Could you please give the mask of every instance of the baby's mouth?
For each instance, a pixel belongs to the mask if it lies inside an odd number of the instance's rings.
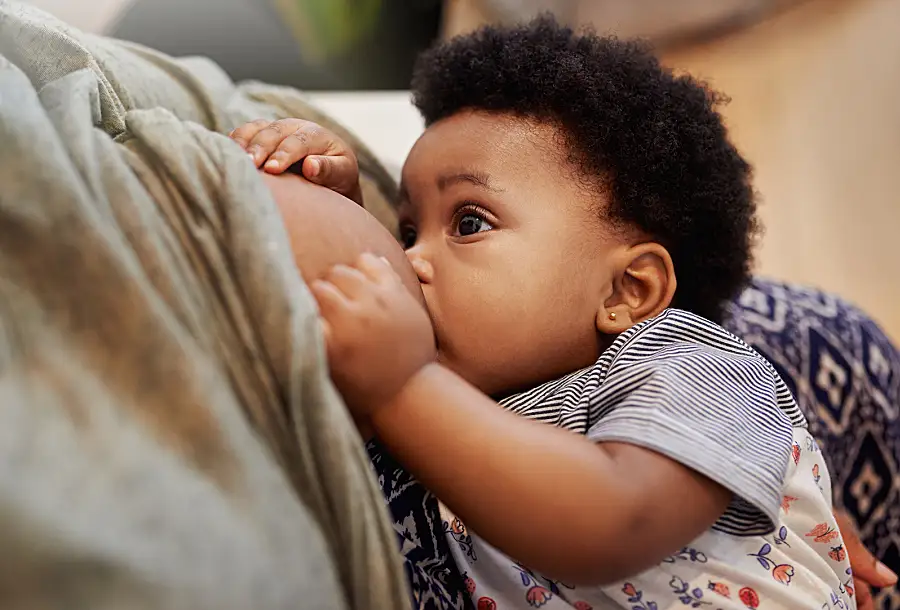
[[[441,342],[438,335],[436,329],[434,335],[436,354],[436,361],[441,362],[443,358],[443,353],[441,349]]]

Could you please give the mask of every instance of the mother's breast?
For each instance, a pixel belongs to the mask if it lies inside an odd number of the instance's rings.
[[[336,264],[353,264],[362,253],[369,252],[387,258],[412,294],[424,304],[422,294],[417,277],[398,242],[372,215],[352,201],[333,191],[311,183],[300,177],[292,174],[273,175],[263,174],[264,180],[269,187],[278,206],[288,233],[296,264],[303,278],[308,282],[321,278]]]

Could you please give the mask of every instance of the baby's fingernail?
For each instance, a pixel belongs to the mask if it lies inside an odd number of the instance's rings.
[[[379,256],[380,259],[385,265],[390,266],[390,262],[387,257],[383,256]]]
[[[879,576],[888,581],[895,583],[897,580],[897,574],[895,573],[883,563],[879,562],[876,565],[876,571],[879,575]]]
[[[320,171],[320,162],[314,159],[310,159],[308,165],[308,169],[307,173],[310,177],[314,177],[318,175]]]
[[[270,160],[266,162],[265,167],[269,169],[277,169],[279,166],[279,162],[275,159],[270,159]]]

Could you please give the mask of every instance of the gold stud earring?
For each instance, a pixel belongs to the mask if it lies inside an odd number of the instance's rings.
[[[610,320],[615,321],[617,316],[615,312],[610,312],[609,314],[609,318]]]

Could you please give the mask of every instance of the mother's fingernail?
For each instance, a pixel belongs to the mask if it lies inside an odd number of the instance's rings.
[[[894,572],[884,564],[879,561],[876,565],[876,571],[880,576],[886,580],[896,583],[898,577],[896,573]]]

